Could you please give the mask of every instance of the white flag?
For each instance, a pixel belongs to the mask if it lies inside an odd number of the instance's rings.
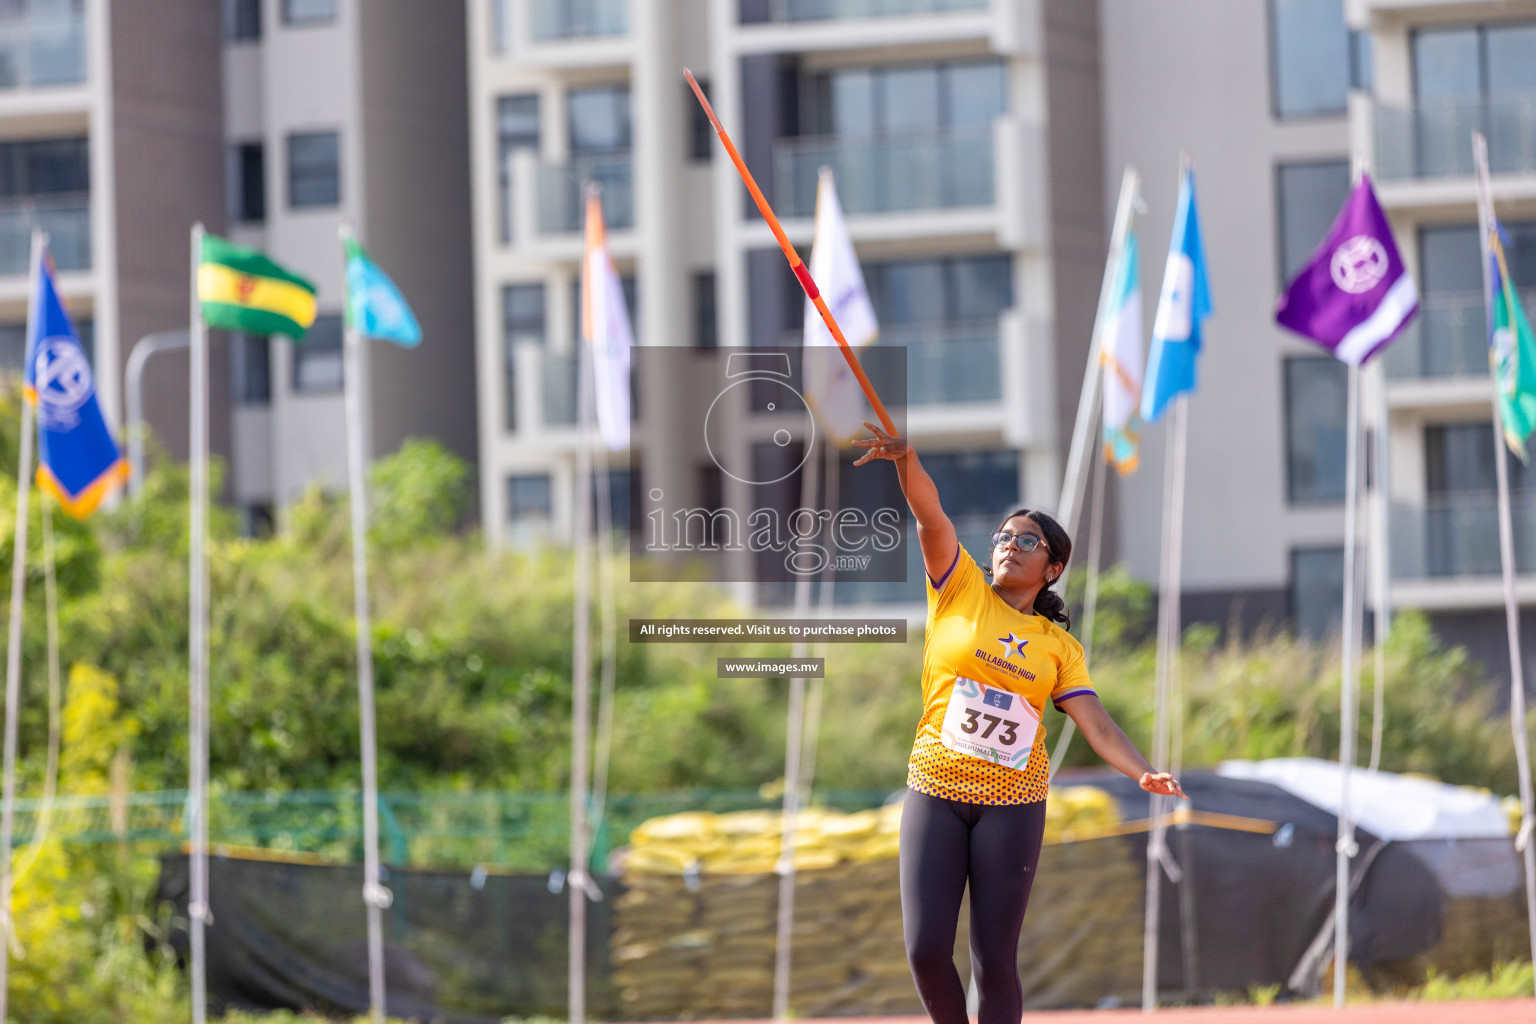
[[[618,451],[628,448],[631,415],[630,392],[631,351],[633,338],[621,282],[609,252],[599,196],[592,194],[587,199],[585,237],[586,247],[582,268],[582,335],[591,348],[594,377],[594,398],[600,434],[608,449]]]
[[[1132,230],[1128,235],[1115,274],[1109,310],[1103,330],[1101,361],[1103,377],[1103,423],[1105,456],[1123,476],[1135,471],[1139,458],[1140,408],[1144,369],[1142,329],[1142,298],[1139,281],[1139,255],[1136,235]]]
[[[831,171],[823,167],[818,184],[814,237],[809,266],[810,273],[849,345],[857,350],[877,339],[878,324],[836,194]],[[805,400],[829,437],[843,446],[862,433],[861,422],[874,418],[859,384],[841,353],[807,352],[804,362]],[[804,348],[823,347],[837,348],[837,344],[810,299],[805,302]]]

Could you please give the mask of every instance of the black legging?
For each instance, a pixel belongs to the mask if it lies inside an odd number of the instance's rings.
[[[1020,1024],[1023,996],[1017,965],[1019,936],[1043,840],[1046,802],[998,806],[971,804],[941,799],[908,790],[901,818],[900,851],[900,886],[906,949],[916,988],[934,1024],[968,1024],[965,990],[954,964],[953,955],[959,910],[968,879],[970,884],[970,955],[980,997],[978,1024]]]

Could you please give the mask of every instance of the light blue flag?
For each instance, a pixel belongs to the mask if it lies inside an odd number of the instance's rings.
[[[1211,314],[1212,308],[1195,195],[1193,168],[1184,171],[1159,303],[1153,327],[1146,378],[1141,397],[1141,419],[1150,425],[1161,417],[1169,402],[1178,395],[1197,389],[1197,359],[1201,346],[1201,321]]]
[[[346,309],[348,320],[361,335],[390,341],[406,347],[415,347],[423,339],[420,326],[406,301],[394,284],[382,270],[368,258],[362,247],[355,239],[348,237],[346,241]]]

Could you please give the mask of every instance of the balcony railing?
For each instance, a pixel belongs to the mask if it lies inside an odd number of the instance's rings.
[[[1473,159],[1470,139],[1472,130],[1481,132],[1488,140],[1490,171],[1495,174],[1536,173],[1536,94],[1514,94],[1480,100],[1420,104],[1409,108],[1378,106],[1375,111],[1376,171],[1381,179],[1429,178],[1473,175]]]
[[[63,271],[90,269],[91,263],[90,215],[88,198],[83,197],[62,196],[43,199],[0,201],[0,274],[25,274],[29,269],[32,230],[38,227],[49,234],[49,251],[57,268]]]
[[[86,27],[83,9],[77,5],[56,3],[48,6],[60,11],[29,11],[13,16],[0,16],[0,89],[76,84],[84,82],[86,77]]]
[[[991,126],[939,134],[885,138],[834,136],[785,139],[775,146],[775,187],[777,203],[788,216],[810,216],[814,213],[819,167],[830,166],[836,175],[839,198],[846,213],[880,213],[990,205],[994,200],[994,150]]]
[[[529,7],[529,36],[536,42],[593,38],[625,37],[629,33],[630,7],[629,0],[531,0]],[[504,5],[509,0],[500,0]],[[507,16],[503,13],[503,24]]]
[[[991,0],[770,0],[767,12],[768,21],[784,22],[911,16],[957,11],[987,10]],[[757,4],[744,5],[740,16],[745,24],[763,19]]]
[[[1459,295],[1443,297],[1428,296],[1422,303],[1417,317],[1389,347],[1385,353],[1387,375],[1393,379],[1426,379],[1488,376],[1490,372],[1486,311],[1483,300],[1479,295]],[[1536,319],[1536,304],[1527,304],[1527,316]]]
[[[907,399],[911,406],[996,402],[1002,396],[1002,381],[999,372],[999,341],[998,320],[992,319],[971,324],[896,328],[883,331],[880,344],[905,346],[907,354]]]
[[[1420,506],[1393,506],[1390,528],[1394,578],[1413,579],[1498,576],[1502,571],[1496,499],[1491,494],[1435,498]],[[1513,531],[1517,570],[1523,573],[1536,571],[1536,497],[1517,493],[1512,500]]]
[[[627,154],[577,158],[565,165],[539,165],[537,175],[537,223],[540,234],[559,234],[577,232],[583,228],[585,204],[584,188],[590,182],[600,186],[604,220],[608,229],[628,229],[634,225],[632,160]]]

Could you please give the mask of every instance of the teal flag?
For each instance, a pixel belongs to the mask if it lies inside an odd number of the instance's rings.
[[[1496,223],[1490,237],[1492,300],[1490,331],[1490,361],[1497,386],[1501,421],[1508,447],[1524,462],[1528,462],[1526,442],[1536,428],[1536,339],[1509,276],[1500,230]]]
[[[369,259],[362,247],[353,237],[346,238],[346,312],[348,323],[364,336],[390,341],[406,347],[415,347],[422,339],[421,329],[407,302],[387,275]]]

